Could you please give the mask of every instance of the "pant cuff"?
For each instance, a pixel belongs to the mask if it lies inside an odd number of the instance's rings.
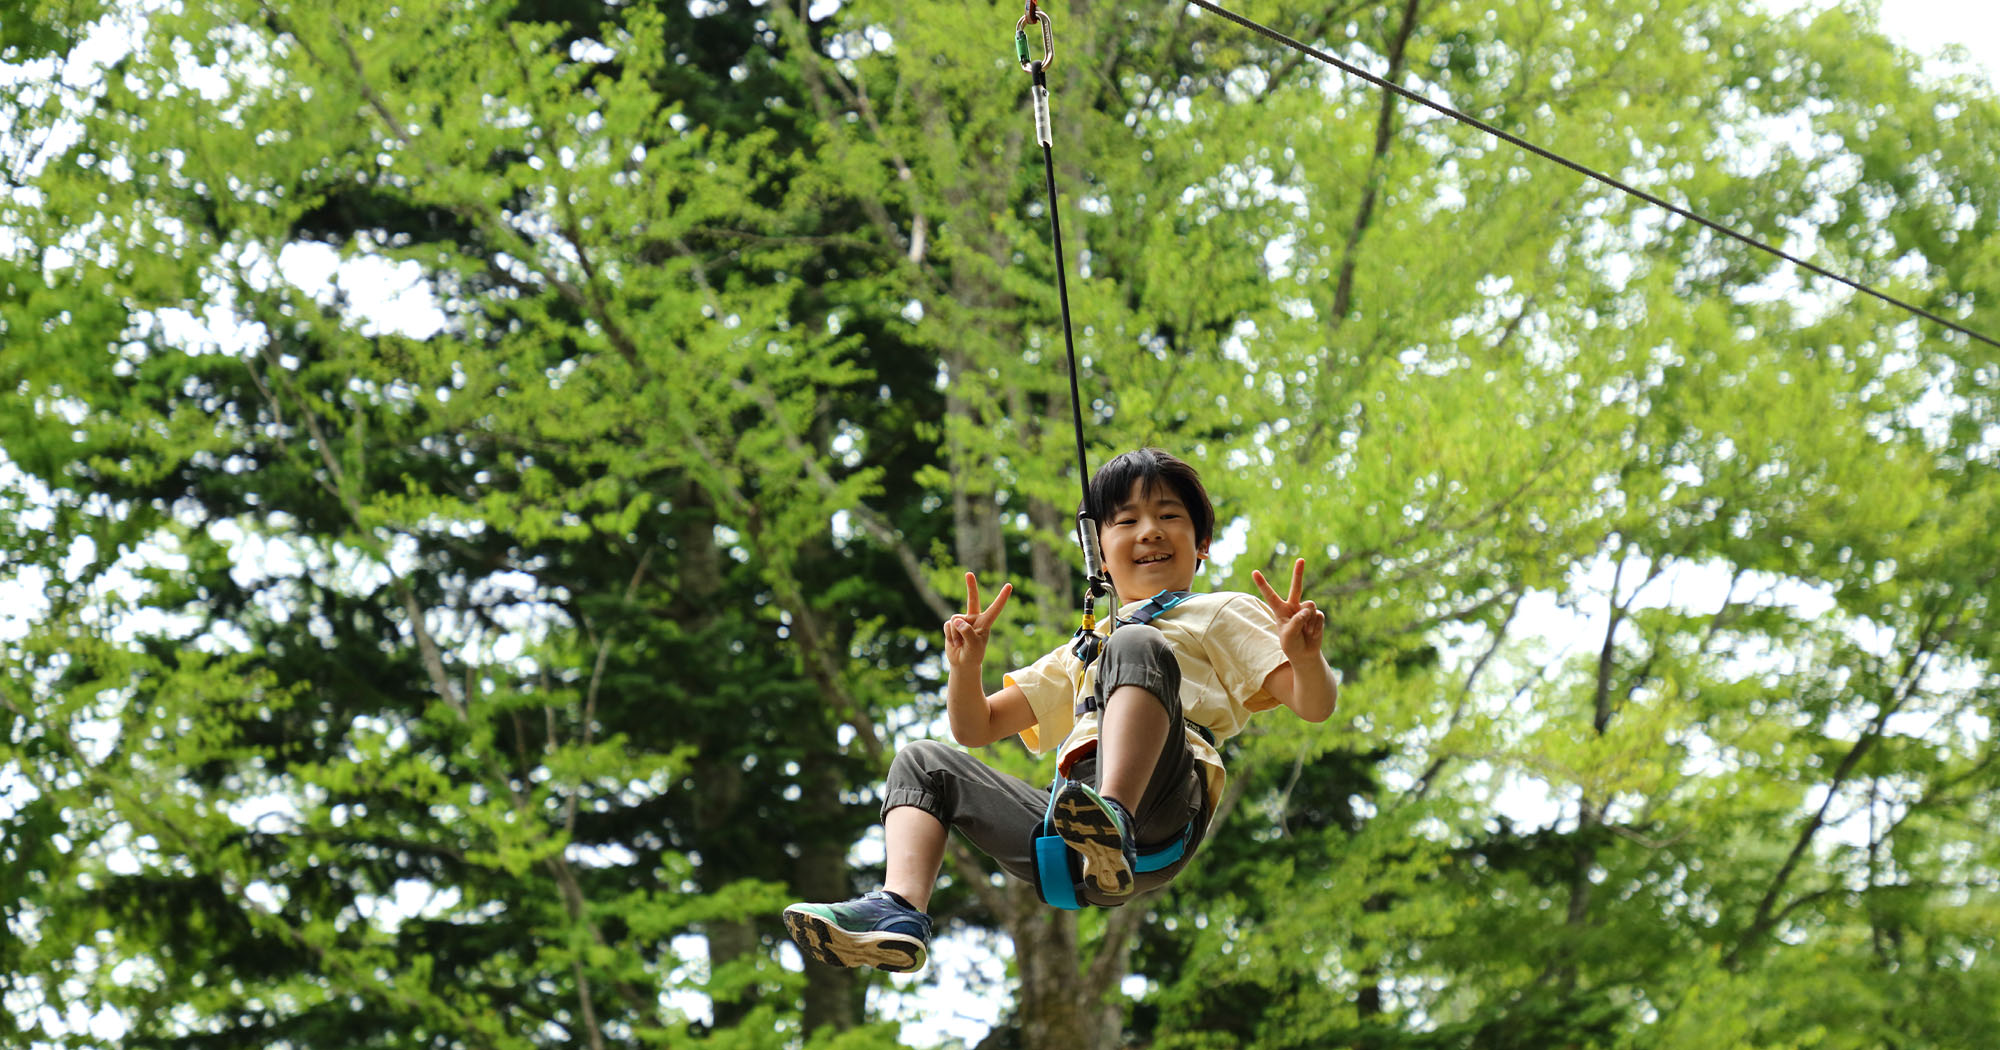
[[[949,826],[949,820],[935,796],[927,791],[915,788],[899,788],[888,791],[881,807],[881,816],[885,817],[891,809],[906,806],[918,808]]]
[[[1171,712],[1171,706],[1167,702],[1165,675],[1155,668],[1142,666],[1133,668],[1120,668],[1118,674],[1103,683],[1103,701],[1106,705],[1117,688],[1129,685],[1144,689]]]

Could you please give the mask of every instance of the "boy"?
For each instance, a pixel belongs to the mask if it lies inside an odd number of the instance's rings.
[[[1058,770],[1069,780],[1055,800],[1054,830],[1081,858],[1083,903],[1111,906],[1174,878],[1197,848],[1221,792],[1224,770],[1215,745],[1241,731],[1251,713],[1283,704],[1312,723],[1329,718],[1338,695],[1333,673],[1320,653],[1325,616],[1301,596],[1304,560],[1295,562],[1289,597],[1280,597],[1259,571],[1252,574],[1264,600],[1238,593],[1195,594],[1146,625],[1120,623],[1089,668],[1067,644],[1006,677],[998,693],[983,695],[981,671],[988,637],[1012,590],[1008,584],[982,609],[976,577],[967,573],[967,610],[944,623],[948,722],[958,744],[978,748],[1016,734],[1037,754],[1059,749]],[[931,925],[926,909],[953,826],[1014,876],[1034,881],[1032,837],[1049,804],[1049,790],[992,770],[970,754],[934,741],[920,741],[897,754],[882,805],[888,864],[884,889],[838,904],[794,904],[783,913],[789,933],[806,957],[826,964],[908,972],[924,965]],[[1126,617],[1158,593],[1188,590],[1213,538],[1214,511],[1193,467],[1158,449],[1145,449],[1117,456],[1096,472],[1088,489],[1107,569]],[[1135,872],[1137,850],[1177,839],[1185,843],[1180,859],[1154,872]],[[1101,696],[1102,712],[1079,705]]]

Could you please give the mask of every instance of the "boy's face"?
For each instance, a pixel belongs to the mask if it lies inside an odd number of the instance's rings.
[[[1100,527],[1100,539],[1105,561],[1121,602],[1144,600],[1164,590],[1189,590],[1200,562],[1207,552],[1207,543],[1198,543],[1189,510],[1166,484],[1149,488],[1140,480],[1124,500],[1112,507]]]

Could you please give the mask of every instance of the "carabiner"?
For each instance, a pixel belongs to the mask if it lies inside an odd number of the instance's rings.
[[[1043,56],[1040,62],[1041,69],[1045,71],[1051,67],[1054,59],[1052,21],[1045,11],[1039,9],[1031,2],[1028,6],[1028,10],[1017,23],[1015,38],[1017,59],[1022,69],[1031,72],[1035,71],[1035,63],[1031,62],[1026,27],[1033,22],[1039,22],[1042,28]]]

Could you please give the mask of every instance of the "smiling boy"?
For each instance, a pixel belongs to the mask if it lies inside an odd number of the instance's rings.
[[[1338,695],[1335,677],[1320,652],[1325,616],[1301,596],[1304,560],[1295,562],[1289,597],[1280,597],[1260,572],[1252,575],[1264,599],[1228,592],[1188,596],[1146,625],[1125,620],[1157,594],[1188,591],[1213,539],[1213,508],[1192,466],[1156,448],[1116,456],[1093,476],[1088,493],[1107,569],[1120,602],[1120,623],[1091,665],[1065,645],[1005,677],[999,692],[983,694],[982,669],[988,637],[1012,590],[1008,584],[983,608],[976,578],[967,573],[967,610],[944,623],[947,719],[959,744],[978,748],[1016,734],[1037,755],[1056,749],[1058,770],[1067,780],[1054,802],[1055,832],[1082,858],[1079,900],[1112,906],[1178,875],[1199,845],[1222,789],[1225,770],[1216,745],[1241,731],[1252,713],[1283,705],[1313,723],[1330,717]],[[913,971],[924,963],[931,929],[927,908],[950,828],[956,828],[1013,876],[1034,881],[1033,832],[1049,803],[1048,790],[991,769],[972,755],[936,741],[919,741],[897,753],[882,804],[888,863],[884,888],[843,904],[792,904],[783,915],[792,938],[806,956],[827,964]],[[1155,871],[1136,871],[1137,851],[1178,838],[1185,847],[1179,859]]]

